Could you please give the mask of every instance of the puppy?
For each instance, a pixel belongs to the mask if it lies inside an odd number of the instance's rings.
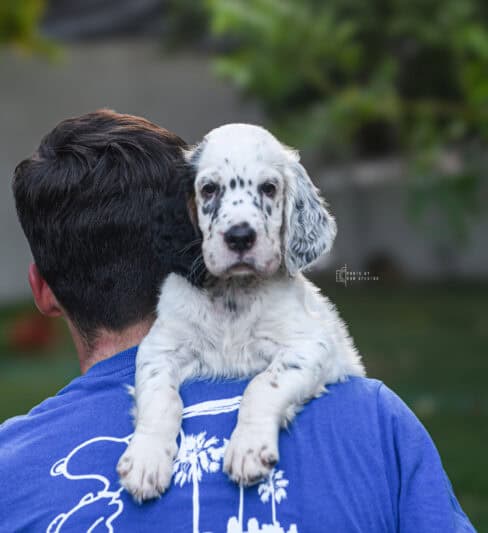
[[[194,171],[193,198],[190,208],[201,233],[203,263],[196,263],[195,268],[205,267],[206,275],[201,286],[191,283],[181,275],[171,273],[162,285],[156,322],[141,344],[137,355],[135,396],[136,406],[134,436],[118,464],[121,483],[139,501],[159,496],[170,484],[183,407],[178,391],[181,383],[193,377],[252,378],[243,395],[237,422],[225,452],[224,469],[235,482],[249,486],[265,477],[279,460],[278,437],[280,428],[290,422],[303,404],[325,392],[325,385],[365,374],[360,358],[334,306],[301,274],[302,270],[331,248],[336,232],[335,222],[294,151],[286,147],[262,127],[243,124],[229,124],[211,131],[201,143],[185,154]]]

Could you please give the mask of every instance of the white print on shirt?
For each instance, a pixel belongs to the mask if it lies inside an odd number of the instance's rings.
[[[90,524],[87,529],[87,533],[104,530],[110,533],[116,531],[114,521],[124,512],[124,501],[120,498],[124,489],[99,472],[87,473],[78,473],[73,466],[74,460],[82,453],[92,453],[99,445],[125,447],[130,441],[132,434],[122,438],[106,436],[95,437],[81,443],[53,465],[50,472],[51,476],[61,476],[72,481],[93,481],[95,491],[84,494],[78,503],[69,510],[58,514],[47,527],[46,533],[62,533],[63,530],[80,523],[82,517],[90,516]],[[199,499],[200,487],[205,475],[222,471],[222,460],[228,439],[220,439],[215,436],[208,437],[205,431],[199,433],[186,435],[181,430],[179,451],[174,461],[173,480],[174,485],[179,488],[191,483],[193,508],[193,526],[192,533],[200,533],[200,503]],[[284,478],[284,471],[273,469],[268,478],[257,486],[257,491],[263,504],[270,505],[272,523],[259,525],[258,519],[251,517],[247,522],[247,529],[244,529],[243,519],[244,513],[244,489],[240,487],[239,496],[238,515],[228,518],[226,533],[298,533],[297,526],[293,524],[285,531],[277,519],[277,507],[287,496],[286,488],[290,482]],[[203,402],[186,407],[183,411],[183,418],[224,414],[239,409],[241,395],[233,398]]]
[[[105,503],[102,509],[106,508],[107,515],[103,515],[98,517],[87,531],[90,532],[103,522],[108,532],[114,532],[112,523],[123,511],[123,503],[120,499],[120,495],[123,489],[111,490],[111,481],[106,477],[97,473],[75,474],[70,472],[70,462],[83,450],[88,448],[96,443],[123,443],[127,445],[130,439],[131,435],[123,438],[119,438],[104,436],[92,438],[82,443],[76,447],[65,457],[55,463],[52,467],[50,472],[51,476],[62,476],[67,479],[76,481],[83,480],[91,480],[101,482],[103,488],[96,493],[89,492],[82,497],[76,506],[69,510],[56,516],[48,526],[46,530],[47,533],[56,533],[61,532],[64,526],[71,527],[79,520],[79,514],[86,510],[86,506],[91,506],[99,502]],[[74,517],[70,525],[69,520]]]

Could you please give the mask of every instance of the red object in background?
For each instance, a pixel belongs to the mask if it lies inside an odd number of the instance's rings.
[[[8,337],[8,343],[13,350],[20,352],[30,352],[39,351],[48,348],[54,344],[58,337],[58,330],[54,320],[46,317],[34,311],[33,313],[25,314],[18,317],[12,323]]]

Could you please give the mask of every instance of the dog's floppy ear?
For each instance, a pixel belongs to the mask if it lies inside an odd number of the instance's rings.
[[[304,167],[300,164],[298,154],[287,149],[288,161],[285,167],[286,178],[284,224],[284,256],[286,268],[290,275],[294,275],[309,265],[325,252],[329,251],[332,246],[337,230],[335,219],[326,209],[326,205],[319,192],[312,182]]]

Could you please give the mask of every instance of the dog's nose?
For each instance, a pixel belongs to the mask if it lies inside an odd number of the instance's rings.
[[[233,251],[242,252],[251,249],[256,240],[256,231],[250,227],[248,223],[246,222],[232,226],[224,235],[224,239],[228,247]]]

